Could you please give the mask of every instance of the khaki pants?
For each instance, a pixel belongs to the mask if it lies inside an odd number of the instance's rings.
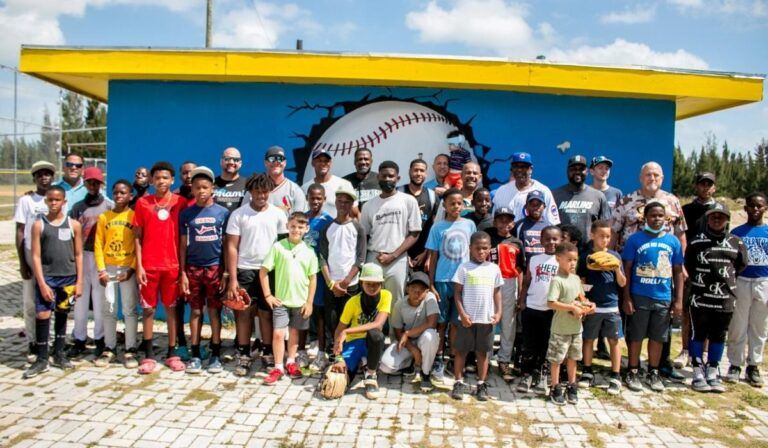
[[[733,366],[742,367],[745,361],[745,344],[747,349],[746,362],[748,366],[759,366],[763,360],[763,353],[768,335],[768,278],[748,278],[738,277],[737,282],[735,306],[733,316],[728,329],[727,350],[729,361]]]

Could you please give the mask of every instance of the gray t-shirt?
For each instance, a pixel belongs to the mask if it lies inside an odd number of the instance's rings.
[[[283,210],[289,215],[293,212],[303,212],[307,211],[308,207],[306,196],[299,185],[292,181],[286,178],[283,182],[270,192],[268,202]]]
[[[590,186],[584,185],[581,190],[577,190],[571,184],[567,184],[558,188],[552,192],[562,224],[572,224],[581,230],[583,240],[586,241],[589,237],[592,222],[602,219],[606,220],[611,218],[611,210],[604,194]]]
[[[432,292],[427,292],[426,298],[416,307],[410,305],[406,297],[399,301],[395,304],[391,318],[391,324],[394,329],[408,330],[423,325],[426,321],[428,316],[439,314],[439,307],[436,298]]]
[[[421,232],[421,213],[416,199],[412,196],[397,191],[392,196],[385,198],[377,196],[370,200],[362,210],[360,222],[364,230],[369,237],[368,251],[387,253],[393,252],[399,247],[410,232]]]
[[[613,210],[619,202],[623,195],[623,192],[619,189],[610,185],[606,190],[602,191],[606,198],[608,202],[610,209]]]

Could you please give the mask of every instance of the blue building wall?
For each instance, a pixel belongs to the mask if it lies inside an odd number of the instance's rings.
[[[650,160],[658,161],[667,173],[663,188],[670,190],[675,106],[671,101],[567,96],[491,91],[485,91],[280,84],[122,81],[112,81],[109,86],[108,171],[110,182],[122,177],[131,179],[135,168],[141,165],[149,167],[156,160],[168,160],[178,166],[184,160],[190,159],[218,170],[220,152],[227,146],[239,147],[244,157],[243,173],[263,170],[263,155],[266,148],[276,144],[286,148],[293,179],[304,174],[303,161],[324,128],[354,109],[381,100],[416,102],[440,112],[471,137],[476,154],[489,162],[485,170],[486,178],[504,182],[509,176],[508,158],[514,151],[528,151],[534,156],[534,177],[553,188],[565,183],[566,159],[575,154],[606,155],[616,161],[610,182],[627,192],[638,187],[639,166]],[[392,152],[373,148],[375,164],[390,157]],[[406,148],[408,160],[415,158],[421,148]],[[564,152],[557,148],[566,142],[571,146]]]

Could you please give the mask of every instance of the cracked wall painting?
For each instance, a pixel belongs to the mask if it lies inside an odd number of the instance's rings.
[[[353,150],[364,145],[373,151],[374,171],[381,160],[395,160],[401,168],[401,184],[406,183],[409,162],[420,156],[431,164],[436,154],[447,151],[446,133],[456,128],[464,134],[481,169],[485,186],[493,188],[509,180],[509,160],[513,152],[524,151],[533,154],[535,178],[554,188],[566,182],[566,161],[573,154],[604,155],[614,160],[612,183],[628,192],[636,188],[640,165],[654,159],[671,173],[675,106],[673,101],[588,97],[483,90],[246,83],[111,81],[110,92],[108,171],[110,179],[130,178],[137,165],[148,166],[158,160],[167,160],[176,165],[187,159],[217,170],[222,149],[233,145],[242,151],[244,175],[264,170],[263,156],[267,147],[278,144],[287,150],[287,175],[298,182],[307,182],[313,175],[309,161],[313,150],[324,148],[334,155],[332,173],[341,176],[354,171]],[[672,176],[666,176],[666,189]]]

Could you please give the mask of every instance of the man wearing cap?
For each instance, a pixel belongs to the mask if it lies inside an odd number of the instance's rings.
[[[318,149],[313,152],[311,163],[315,173],[315,177],[306,181],[301,188],[305,195],[312,184],[317,183],[324,187],[326,194],[326,200],[323,206],[323,210],[330,214],[333,218],[336,216],[335,198],[336,200],[335,192],[340,188],[355,190],[350,182],[331,173],[332,161],[332,157],[330,152],[324,149]]]
[[[342,178],[349,181],[355,190],[358,198],[358,209],[362,210],[363,205],[381,192],[378,182],[378,173],[371,170],[373,161],[371,150],[363,147],[357,149],[354,154],[354,160],[355,172],[346,175]]]
[[[527,202],[527,194],[532,191],[537,190],[541,192],[544,198],[545,209],[543,215],[544,220],[548,226],[560,224],[560,219],[555,201],[549,188],[543,184],[531,178],[533,167],[531,154],[524,152],[517,152],[512,156],[510,181],[497,189],[494,196],[494,208],[507,207],[511,208],[517,219],[525,218],[525,206]]]
[[[99,215],[113,208],[113,203],[101,193],[104,183],[104,177],[99,167],[89,167],[84,170],[84,182],[87,193],[83,200],[73,205],[68,215],[79,222],[82,228],[83,242],[83,283],[82,296],[75,302],[74,311],[74,327],[73,332],[74,344],[67,355],[71,358],[78,358],[84,353],[87,336],[88,313],[92,303],[94,322],[94,338],[96,345],[96,357],[100,356],[104,349],[104,334],[102,320],[103,315],[102,308],[104,304],[104,290],[99,281],[99,277],[94,254],[94,241]]]
[[[66,156],[63,165],[62,179],[56,184],[64,189],[66,196],[65,213],[68,213],[71,208],[85,197],[87,193],[83,180],[83,174],[84,160],[81,155],[75,153],[71,153]]]
[[[238,149],[233,147],[228,147],[223,152],[220,162],[221,170],[221,174],[215,178],[213,196],[216,203],[226,208],[231,213],[242,205],[246,192],[246,179],[239,174],[242,164],[242,160],[241,155]]]
[[[295,211],[305,212],[308,208],[305,194],[299,186],[284,175],[286,164],[286,156],[283,148],[279,146],[271,146],[265,154],[264,163],[266,171],[276,186],[270,193],[268,201],[275,206],[284,210],[288,215]]]
[[[592,222],[601,219],[608,220],[612,214],[604,194],[592,187],[585,184],[587,173],[587,162],[585,157],[581,155],[575,155],[568,160],[567,171],[568,183],[553,191],[553,196],[557,205],[561,223],[575,225],[585,236],[590,234]]]
[[[592,177],[592,187],[604,194],[608,202],[610,209],[613,210],[620,200],[624,193],[618,188],[608,185],[607,181],[610,175],[613,163],[613,161],[605,156],[601,155],[593,158],[590,164],[590,174]]]
[[[414,197],[418,203],[422,224],[422,229],[418,239],[408,251],[409,261],[411,269],[426,271],[425,263],[429,255],[425,249],[426,241],[433,223],[440,199],[434,190],[426,187],[424,182],[427,174],[427,162],[422,159],[415,159],[411,161],[409,171],[409,183],[398,188],[399,191]]]
[[[685,265],[691,276],[690,285],[689,311],[691,324],[691,338],[689,349],[693,365],[692,389],[702,392],[724,392],[718,369],[724,350],[726,335],[735,308],[737,275],[746,268],[749,260],[746,245],[738,236],[729,233],[730,210],[723,203],[714,203],[704,214],[703,227],[690,241],[685,256]],[[707,360],[705,365],[704,358],[705,341],[709,341]]]
[[[45,161],[38,161],[33,164],[30,170],[36,189],[32,194],[25,194],[20,197],[15,208],[14,219],[16,223],[16,236],[15,240],[19,262],[22,281],[22,306],[25,324],[25,333],[28,345],[28,350],[27,360],[32,363],[36,360],[35,325],[35,291],[36,281],[32,271],[31,240],[31,230],[33,222],[41,215],[47,214],[48,209],[44,200],[46,192],[52,183],[55,172],[55,167],[52,163]]]

